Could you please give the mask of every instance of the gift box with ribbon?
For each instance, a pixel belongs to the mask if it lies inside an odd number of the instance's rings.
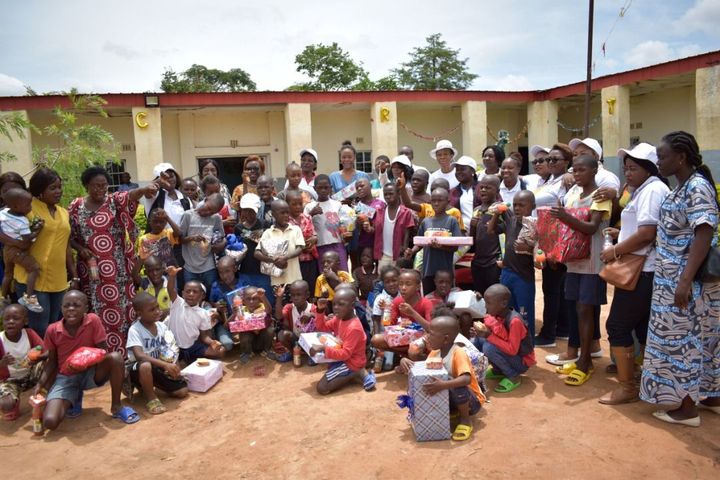
[[[422,337],[425,333],[420,325],[416,324],[412,324],[406,327],[398,325],[392,325],[384,327],[383,335],[388,346],[395,347],[407,346],[413,341]]]
[[[449,376],[445,369],[428,369],[424,362],[415,362],[409,374],[408,394],[398,397],[398,406],[409,409],[408,419],[412,426],[417,441],[429,441],[446,440],[451,438],[451,434],[449,414],[449,392],[445,389],[433,395],[427,394],[422,386],[430,382],[432,378],[439,380],[448,380]]]

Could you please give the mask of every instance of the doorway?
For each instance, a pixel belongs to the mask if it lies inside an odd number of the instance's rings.
[[[242,175],[244,168],[245,159],[251,155],[242,155],[244,156],[232,157],[202,157],[197,159],[198,165],[198,171],[201,162],[206,159],[211,158],[218,164],[218,173],[220,181],[226,185],[231,193],[237,185],[242,184]],[[265,163],[267,173],[267,156],[263,155],[259,155]]]

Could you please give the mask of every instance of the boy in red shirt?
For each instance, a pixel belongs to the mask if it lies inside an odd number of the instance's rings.
[[[488,359],[492,367],[486,374],[486,379],[501,379],[494,391],[498,393],[509,393],[521,385],[520,376],[536,363],[532,337],[527,326],[520,315],[509,307],[511,296],[510,290],[502,284],[496,284],[489,287],[485,293],[486,315],[482,323],[477,322],[474,328],[477,335],[473,340],[474,344]]]
[[[453,273],[447,270],[438,270],[435,274],[435,278],[434,278],[436,289],[424,297],[432,303],[433,308],[441,304],[447,304],[449,294],[453,292],[461,291],[461,289],[457,287],[453,287],[453,279],[454,281]]]
[[[362,324],[355,314],[354,306],[357,298],[355,290],[351,287],[340,287],[336,290],[333,302],[334,317],[326,318],[325,314],[328,304],[327,298],[319,298],[317,302],[316,327],[318,331],[332,332],[341,342],[340,346],[327,348],[323,345],[312,347],[309,353],[311,357],[320,352],[324,352],[325,357],[336,361],[329,364],[326,372],[317,385],[317,392],[322,395],[326,395],[341,388],[353,381],[361,381],[366,392],[375,389],[376,381],[374,373],[366,370],[366,358],[365,347],[366,337]]]
[[[278,340],[290,351],[298,341],[301,333],[307,333],[316,331],[316,306],[308,301],[310,297],[309,283],[304,280],[296,280],[290,284],[289,288],[290,298],[290,303],[283,305],[283,299],[285,290],[285,286],[280,286],[276,293],[276,301],[275,314],[282,322],[282,328],[277,335]]]
[[[39,382],[35,390],[35,395],[50,387],[43,417],[43,427],[52,430],[56,429],[66,416],[75,417],[81,413],[82,394],[84,390],[101,386],[110,380],[112,398],[111,409],[112,417],[117,418],[128,424],[138,422],[140,418],[136,411],[130,407],[122,406],[120,397],[125,372],[123,358],[119,352],[109,352],[101,362],[84,371],[71,375],[64,375],[58,371],[72,353],[81,347],[93,347],[107,350],[106,332],[98,316],[93,313],[88,313],[88,300],[85,294],[76,290],[69,290],[62,299],[62,308],[63,319],[50,325],[45,336],[45,348],[48,352],[49,356]]]

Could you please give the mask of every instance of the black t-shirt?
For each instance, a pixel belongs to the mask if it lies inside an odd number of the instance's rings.
[[[260,261],[255,258],[254,252],[259,242],[264,230],[262,227],[262,223],[258,218],[254,225],[250,228],[245,227],[242,223],[238,223],[235,228],[235,235],[242,239],[242,240],[247,246],[247,252],[240,265],[238,272],[248,274],[260,274]]]
[[[487,225],[493,216],[487,213],[487,209],[481,206],[475,209],[473,213],[473,217],[478,219],[478,223],[476,229],[474,239],[474,247],[475,253],[472,262],[473,267],[486,267],[493,266],[500,257],[501,253],[499,235],[494,233],[490,234],[487,230]],[[508,216],[504,213],[499,220],[506,221]]]
[[[522,227],[521,219],[511,214],[507,220],[505,231],[506,239],[505,247],[504,268],[508,268],[518,274],[524,279],[528,281],[534,281],[534,260],[532,255],[517,254],[513,246]]]

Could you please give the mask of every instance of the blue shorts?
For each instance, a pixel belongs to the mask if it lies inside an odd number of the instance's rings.
[[[325,374],[325,379],[329,382],[337,378],[347,377],[355,373],[343,362],[338,361],[329,364],[327,370]]]
[[[458,405],[463,405],[469,402],[469,414],[474,415],[478,413],[481,408],[480,402],[476,395],[471,390],[468,386],[463,386],[449,389],[449,398],[450,410],[452,411],[456,410]]]
[[[606,292],[607,288],[606,283],[598,274],[584,274],[567,272],[565,282],[565,299],[587,305],[603,305],[607,303]]]
[[[55,381],[49,391],[47,397],[47,401],[58,399],[68,400],[73,406],[77,401],[82,391],[96,388],[102,386],[105,382],[98,384],[94,380],[95,372],[95,365],[83,372],[72,375],[65,375],[58,372]]]
[[[182,348],[179,349],[179,359],[185,362],[189,365],[197,359],[205,356],[206,352],[209,347],[204,343],[199,340],[196,340],[195,343],[186,349]]]

